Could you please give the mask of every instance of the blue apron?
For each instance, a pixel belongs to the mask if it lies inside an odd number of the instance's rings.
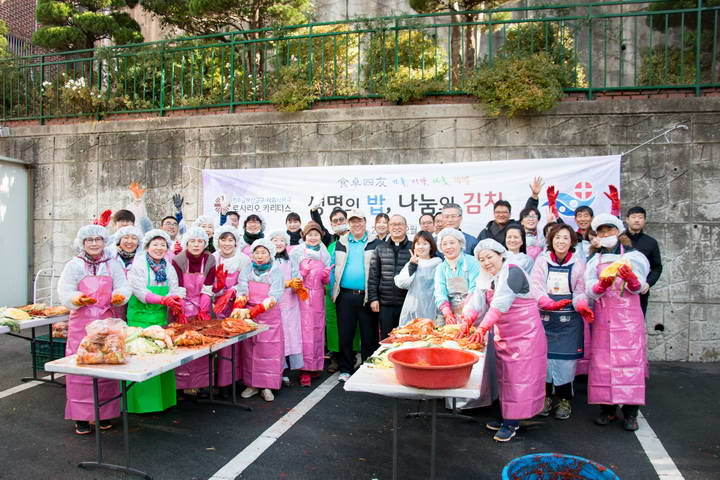
[[[548,359],[554,359],[570,360],[583,358],[584,352],[584,346],[583,333],[584,325],[581,317],[570,304],[562,310],[556,311],[540,311],[548,343]],[[547,281],[548,285],[548,295],[553,301],[572,300],[572,264],[568,265],[555,266],[548,263]]]

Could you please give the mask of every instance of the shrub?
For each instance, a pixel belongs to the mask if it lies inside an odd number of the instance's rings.
[[[317,85],[308,82],[307,75],[306,66],[298,63],[289,65],[280,68],[273,87],[273,92],[270,97],[270,101],[274,104],[277,110],[285,112],[294,112],[307,109],[319,98]]]
[[[400,104],[424,98],[428,93],[433,92],[441,91],[444,85],[442,81],[436,78],[429,76],[424,77],[415,70],[402,66],[396,71],[389,73],[387,80],[379,89],[379,93],[387,100]]]

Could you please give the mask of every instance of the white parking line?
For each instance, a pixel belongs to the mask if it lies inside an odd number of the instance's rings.
[[[43,384],[43,382],[37,381],[31,381],[26,383],[10,388],[0,392],[0,399],[8,397],[14,394],[31,388],[35,386]],[[65,374],[55,374],[55,379],[61,378]],[[50,380],[52,376],[48,375],[49,376],[41,377],[46,380]]]
[[[639,428],[635,433],[642,447],[658,475],[659,479],[664,480],[683,480],[684,478],[680,472],[657,436],[641,412],[638,412],[638,422]]]
[[[212,476],[209,480],[233,480],[248,467],[265,451],[331,391],[337,384],[338,373],[335,373],[318,386],[306,397],[287,413],[272,425],[243,450]]]

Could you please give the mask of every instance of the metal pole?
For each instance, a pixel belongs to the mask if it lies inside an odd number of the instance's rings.
[[[437,414],[436,416],[437,399],[433,398],[431,401],[432,420],[431,421],[431,466],[430,479],[433,480],[435,479],[436,467],[436,424]]]
[[[670,138],[668,135],[672,132],[679,129],[683,129],[688,130],[688,127],[686,123],[680,123],[640,144],[636,146],[625,152],[621,153],[621,156],[626,156],[638,149],[646,145],[651,144],[655,140],[664,136],[666,143],[672,143]]]
[[[102,447],[101,439],[100,434],[100,413],[99,398],[98,379],[93,376],[93,396],[95,424],[96,455],[96,460],[99,465],[103,462]]]
[[[393,447],[392,470],[392,479],[397,480],[398,476],[398,423],[399,399],[395,397],[393,407]]]
[[[123,438],[126,461],[126,467],[130,468],[130,459],[129,436],[128,414],[127,397],[127,385],[124,379],[121,383],[121,406],[122,410],[123,432]]]

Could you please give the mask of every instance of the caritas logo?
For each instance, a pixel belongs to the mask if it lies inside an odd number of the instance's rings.
[[[575,184],[572,195],[564,192],[559,193],[556,204],[559,212],[562,216],[573,217],[578,207],[585,206],[591,206],[595,198],[593,185],[587,181],[580,181]],[[549,202],[545,202],[543,206],[547,206]]]

